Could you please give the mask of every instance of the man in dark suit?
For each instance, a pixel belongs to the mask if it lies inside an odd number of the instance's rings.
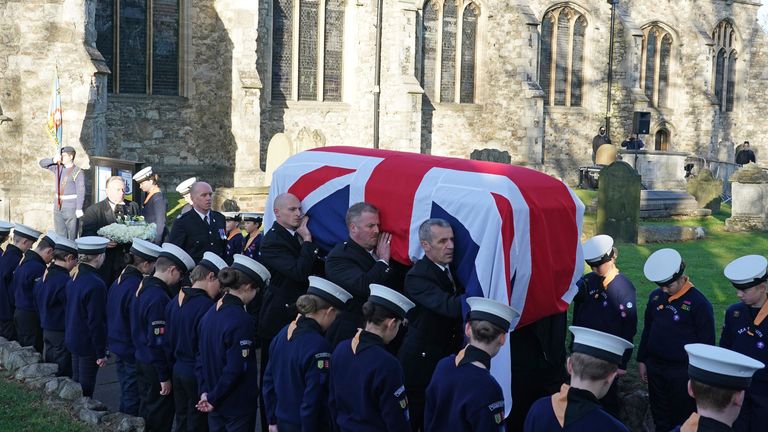
[[[362,307],[369,297],[369,285],[373,283],[380,284],[400,291],[402,281],[398,281],[396,273],[390,266],[390,250],[391,234],[380,232],[379,210],[371,204],[360,202],[350,207],[346,215],[346,222],[349,232],[349,240],[336,245],[327,256],[325,266],[326,278],[348,291],[354,296],[348,303],[347,309],[341,313],[326,332],[326,337],[334,347],[343,340],[353,338],[358,328],[363,326]]]
[[[81,220],[82,226],[82,236],[98,236],[98,230],[115,222],[118,216],[136,216],[140,214],[138,203],[124,200],[125,194],[125,183],[122,177],[112,176],[106,180],[106,199],[92,205],[87,208]],[[130,244],[119,244],[110,240],[106,250],[104,263],[98,271],[108,287],[122,271],[125,266],[124,257],[130,248]]]
[[[260,261],[270,271],[271,279],[263,296],[260,312],[258,329],[261,351],[259,372],[261,387],[267,363],[270,344],[273,338],[283,327],[291,322],[298,314],[295,303],[298,297],[306,293],[309,284],[308,277],[313,274],[314,267],[318,261],[318,247],[313,243],[311,234],[307,226],[309,218],[303,215],[300,200],[292,194],[284,193],[276,197],[273,206],[275,221],[270,229],[265,233],[261,242]],[[266,419],[262,416],[262,430],[267,430]],[[259,402],[263,410],[263,401]]]
[[[459,351],[463,342],[462,319],[463,288],[459,286],[450,269],[454,251],[454,236],[450,224],[442,219],[429,219],[419,226],[419,239],[426,256],[416,262],[405,278],[405,293],[416,305],[409,317],[408,331],[399,353],[405,376],[405,386],[408,397],[412,431],[423,431],[423,422],[425,399],[425,392],[438,361],[444,357]]]
[[[192,201],[192,210],[185,213],[174,222],[168,241],[178,246],[188,253],[197,264],[202,258],[204,253],[209,251],[223,258],[225,258],[227,238],[224,214],[211,210],[213,190],[209,184],[204,182],[195,182],[190,189],[190,197]]]

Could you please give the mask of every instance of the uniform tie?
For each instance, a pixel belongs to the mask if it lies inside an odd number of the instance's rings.
[[[204,217],[204,220],[207,225],[210,225],[209,218],[210,217],[206,214]]]
[[[454,293],[456,292],[456,285],[453,277],[450,271],[450,268],[446,266],[443,271],[450,281],[453,289]]]
[[[299,232],[295,232],[294,235],[294,237],[299,244],[301,245],[303,243],[303,239],[302,238],[298,233]]]

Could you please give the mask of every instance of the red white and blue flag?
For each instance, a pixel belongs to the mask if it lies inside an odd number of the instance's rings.
[[[451,223],[455,237],[454,266],[468,296],[483,296],[507,304],[521,313],[513,327],[524,326],[544,317],[565,311],[576,292],[575,283],[583,272],[580,238],[584,207],[578,198],[563,182],[541,172],[513,165],[353,147],[325,147],[303,152],[289,158],[274,173],[265,212],[265,227],[270,227],[274,220],[272,203],[277,195],[290,191],[301,200],[303,209],[310,218],[309,227],[315,242],[326,252],[349,236],[344,217],[350,205],[364,200],[380,209],[381,230],[392,234],[391,255],[394,260],[409,265],[424,256],[418,238],[418,227],[425,219],[438,217]],[[507,415],[511,408],[511,377],[510,350],[505,346],[492,362],[492,372],[504,391]]]

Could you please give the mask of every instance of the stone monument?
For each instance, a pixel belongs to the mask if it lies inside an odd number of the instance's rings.
[[[768,224],[766,224],[766,209],[768,205],[768,175],[760,167],[753,163],[749,163],[732,175],[730,179],[732,194],[732,216],[725,221],[725,230],[730,231],[768,231]]]
[[[602,144],[598,149],[596,153],[595,160],[595,165],[609,165],[616,161],[618,156],[618,151],[615,145],[609,144]]]
[[[638,233],[638,225],[640,206],[640,176],[628,163],[621,161],[616,161],[602,170],[600,174],[600,182],[598,190],[597,227],[596,232],[600,234],[607,234],[613,237],[616,241],[633,243],[637,243]]]
[[[720,210],[721,200],[721,196],[723,189],[723,181],[718,179],[714,178],[711,171],[707,169],[702,169],[697,176],[688,179],[687,188],[688,193],[694,196],[700,207],[716,211]]]

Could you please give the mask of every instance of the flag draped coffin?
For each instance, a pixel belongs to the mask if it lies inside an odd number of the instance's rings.
[[[409,265],[424,256],[418,238],[418,226],[428,218],[443,218],[452,224],[455,238],[454,264],[457,276],[465,288],[468,296],[483,296],[508,304],[520,313],[519,321],[511,324],[518,327],[566,310],[576,291],[575,283],[583,272],[580,239],[584,205],[563,182],[541,172],[513,165],[354,147],[325,147],[302,152],[289,158],[275,171],[265,209],[265,226],[269,228],[274,220],[272,203],[278,194],[289,192],[297,196],[310,219],[309,226],[314,241],[326,252],[349,236],[345,221],[346,210],[354,203],[365,201],[380,209],[381,231],[392,233],[391,254],[393,260]],[[507,414],[511,407],[510,347],[504,347],[492,363],[492,371],[505,393]]]

